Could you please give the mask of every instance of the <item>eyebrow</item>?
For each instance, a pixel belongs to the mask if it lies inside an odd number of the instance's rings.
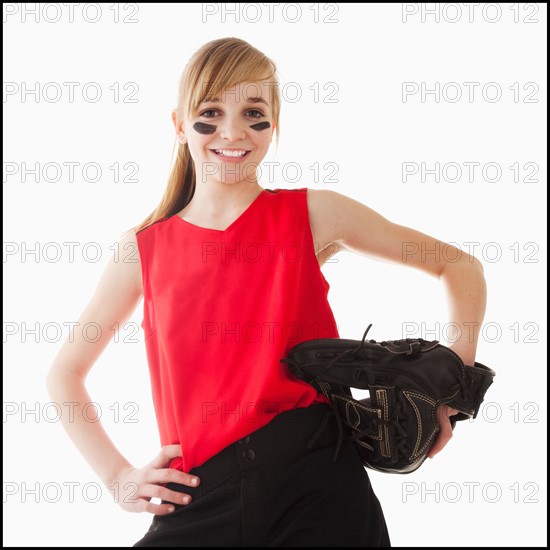
[[[250,98],[245,98],[245,101],[249,103],[262,103],[268,106],[267,102],[264,98],[260,97],[248,97]],[[220,103],[220,99],[216,97],[217,98],[206,99],[201,103]]]

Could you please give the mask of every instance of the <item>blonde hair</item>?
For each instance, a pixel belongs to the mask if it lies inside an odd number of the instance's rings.
[[[178,104],[176,110],[178,122],[186,115],[195,113],[201,103],[242,82],[257,82],[267,80],[277,143],[279,134],[280,97],[277,75],[277,68],[274,62],[261,52],[242,39],[232,37],[213,40],[202,46],[192,57],[184,69],[179,83]],[[195,168],[187,143],[179,143],[176,155],[164,194],[158,206],[147,218],[134,228],[136,233],[164,217],[170,217],[184,208],[191,200],[195,192],[196,178]]]

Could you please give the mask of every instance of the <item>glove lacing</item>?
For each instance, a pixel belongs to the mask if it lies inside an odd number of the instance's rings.
[[[372,435],[372,427],[366,428],[346,436],[344,433],[344,428],[340,413],[335,401],[331,401],[330,408],[325,413],[319,427],[308,441],[307,447],[311,448],[315,442],[327,426],[330,417],[334,415],[336,419],[338,428],[338,438],[332,461],[335,462],[339,455],[341,448],[343,442],[349,440],[353,441]],[[366,447],[374,452],[374,447],[363,441],[361,441],[361,445]],[[407,432],[403,430],[405,437]]]
[[[367,335],[369,331],[373,324],[370,324],[365,331],[361,341],[354,349],[349,349],[344,351],[336,356],[325,368],[325,370],[329,370],[335,363],[343,357],[347,355],[354,355],[361,350],[364,344]]]
[[[337,459],[343,442],[347,440],[355,441],[367,437],[372,434],[372,428],[370,427],[353,433],[347,436],[344,435],[343,423],[338,408],[335,401],[331,399],[331,410],[328,410],[323,419],[320,426],[309,440],[308,445],[310,449],[326,427],[329,419],[332,413],[336,417],[339,434],[333,459],[334,463]],[[407,454],[408,433],[404,424],[406,420],[403,413],[401,403],[398,401],[395,405],[396,416],[390,424],[393,428],[392,440],[395,442],[395,461],[397,461],[400,454]],[[352,357],[358,353],[362,348],[368,333],[373,324],[370,324],[365,331],[359,344],[353,349],[349,349],[337,355],[324,369],[329,370],[342,358],[348,355]],[[362,440],[360,444],[369,449],[376,455],[374,447]]]
[[[311,448],[315,442],[327,426],[331,415],[336,417],[339,435],[333,459],[333,463],[337,460],[343,441],[351,438],[356,439],[355,434],[346,437],[344,434],[343,424],[336,404],[333,399],[330,399],[330,403],[331,409],[326,411],[319,427],[308,442],[307,448]],[[372,325],[371,323],[365,331],[361,341],[356,348],[346,350],[334,357],[334,359],[325,367],[325,370],[329,370],[338,360],[347,355],[354,355],[361,350],[367,335]]]

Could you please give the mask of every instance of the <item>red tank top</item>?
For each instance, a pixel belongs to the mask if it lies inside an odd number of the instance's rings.
[[[141,263],[144,303],[142,324],[161,445],[181,444],[183,456],[172,460],[170,466],[187,472],[203,463],[229,445],[267,424],[280,412],[329,401],[309,384],[292,376],[281,359],[296,344],[309,339],[339,337],[337,326],[327,297],[330,286],[321,272],[315,253],[307,206],[307,189],[264,189],[244,212],[224,231],[200,227],[175,215],[159,220],[136,234]]]

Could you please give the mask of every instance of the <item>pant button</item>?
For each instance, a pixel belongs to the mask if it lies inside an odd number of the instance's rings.
[[[239,440],[239,443],[244,444],[248,444],[250,442],[250,438],[251,437],[247,436],[243,439]]]
[[[243,458],[247,461],[253,461],[255,458],[255,452],[251,449],[247,449],[243,454]]]

